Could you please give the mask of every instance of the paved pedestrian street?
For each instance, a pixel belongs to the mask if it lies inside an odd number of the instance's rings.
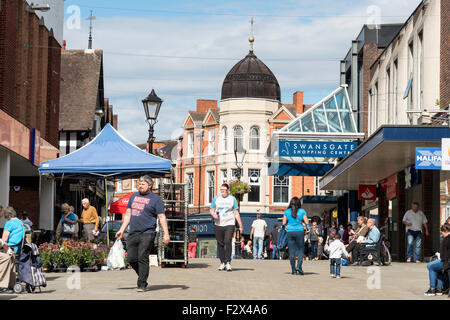
[[[425,263],[416,264],[394,263],[390,266],[377,268],[359,267],[342,267],[341,280],[329,277],[329,261],[305,261],[304,266],[305,276],[291,276],[289,260],[234,260],[232,264],[233,272],[217,271],[218,259],[192,259],[186,269],[170,267],[166,268],[152,267],[150,273],[149,291],[141,293],[136,291],[136,274],[132,269],[115,271],[104,271],[92,273],[79,273],[81,289],[68,289],[77,285],[73,274],[59,273],[46,273],[48,284],[41,294],[0,295],[0,299],[42,299],[47,300],[76,299],[89,300],[104,299],[108,300],[123,299],[155,300],[159,299],[228,300],[233,299],[258,300],[327,299],[390,299],[397,300],[408,299],[449,300],[447,295],[436,297],[427,297],[423,294],[428,288],[428,274]],[[378,270],[380,275],[380,289],[376,289]]]

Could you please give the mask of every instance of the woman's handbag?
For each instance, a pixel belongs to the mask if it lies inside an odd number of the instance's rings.
[[[74,234],[75,232],[75,225],[73,224],[67,225],[69,224],[64,223],[63,226],[63,233],[66,234]]]

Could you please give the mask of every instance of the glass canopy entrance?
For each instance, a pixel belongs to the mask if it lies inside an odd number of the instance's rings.
[[[328,170],[336,163],[338,159],[347,156],[357,145],[356,140],[364,138],[364,133],[358,133],[346,86],[345,85],[338,88],[281,129],[274,132],[266,155],[270,159],[269,170],[269,175],[277,175],[282,172],[286,175],[323,175],[324,169]],[[292,167],[299,167],[294,171]],[[290,169],[285,169],[288,164]]]

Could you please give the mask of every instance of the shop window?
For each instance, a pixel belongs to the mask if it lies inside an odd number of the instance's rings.
[[[274,203],[288,203],[289,201],[289,177],[287,176],[276,176],[275,174],[274,178],[273,191]]]
[[[234,150],[242,150],[243,148],[243,130],[241,126],[237,126],[235,127],[234,128]]]
[[[227,151],[227,127],[223,127],[222,130],[222,143],[223,151]]]
[[[223,169],[221,170],[222,184],[228,183],[228,174],[227,169]]]
[[[208,133],[208,139],[209,137],[208,144],[208,153],[209,155],[213,155],[215,151],[215,131],[214,129],[210,129]]]
[[[250,130],[250,150],[260,150],[260,131],[258,127],[252,127]]]
[[[186,176],[187,190],[188,198],[187,200],[189,205],[193,205],[194,191],[193,187],[194,181],[194,174],[192,173],[187,173]]]
[[[189,133],[188,134],[188,156],[189,158],[194,156],[194,134],[195,133],[191,132]]]
[[[207,172],[208,178],[208,203],[211,203],[215,195],[215,172],[213,171],[209,171]]]
[[[260,175],[261,171],[258,169],[249,169],[248,171],[248,175],[249,185],[251,189],[251,190],[248,194],[248,202],[260,202],[261,177]]]

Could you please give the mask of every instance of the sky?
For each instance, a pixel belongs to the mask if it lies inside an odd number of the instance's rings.
[[[339,86],[339,61],[343,59],[350,48],[352,39],[356,38],[364,24],[385,23],[404,23],[421,1],[417,0],[323,0],[319,1],[285,0],[272,1],[268,0],[247,1],[239,0],[182,0],[130,0],[126,1],[110,0],[66,0],[64,34],[68,49],[87,49],[88,43],[90,10],[93,10],[93,48],[104,50],[104,71],[105,93],[118,116],[118,130],[128,139],[137,144],[147,142],[148,129],[141,100],[153,90],[164,100],[155,129],[156,140],[175,139],[183,133],[181,127],[188,110],[196,110],[196,99],[207,99],[220,100],[222,83],[229,70],[249,52],[250,19],[254,15],[254,52],[272,71],[280,83],[282,103],[292,103],[292,96],[295,91],[304,91],[304,104],[314,104]],[[81,17],[77,23],[78,12]]]

